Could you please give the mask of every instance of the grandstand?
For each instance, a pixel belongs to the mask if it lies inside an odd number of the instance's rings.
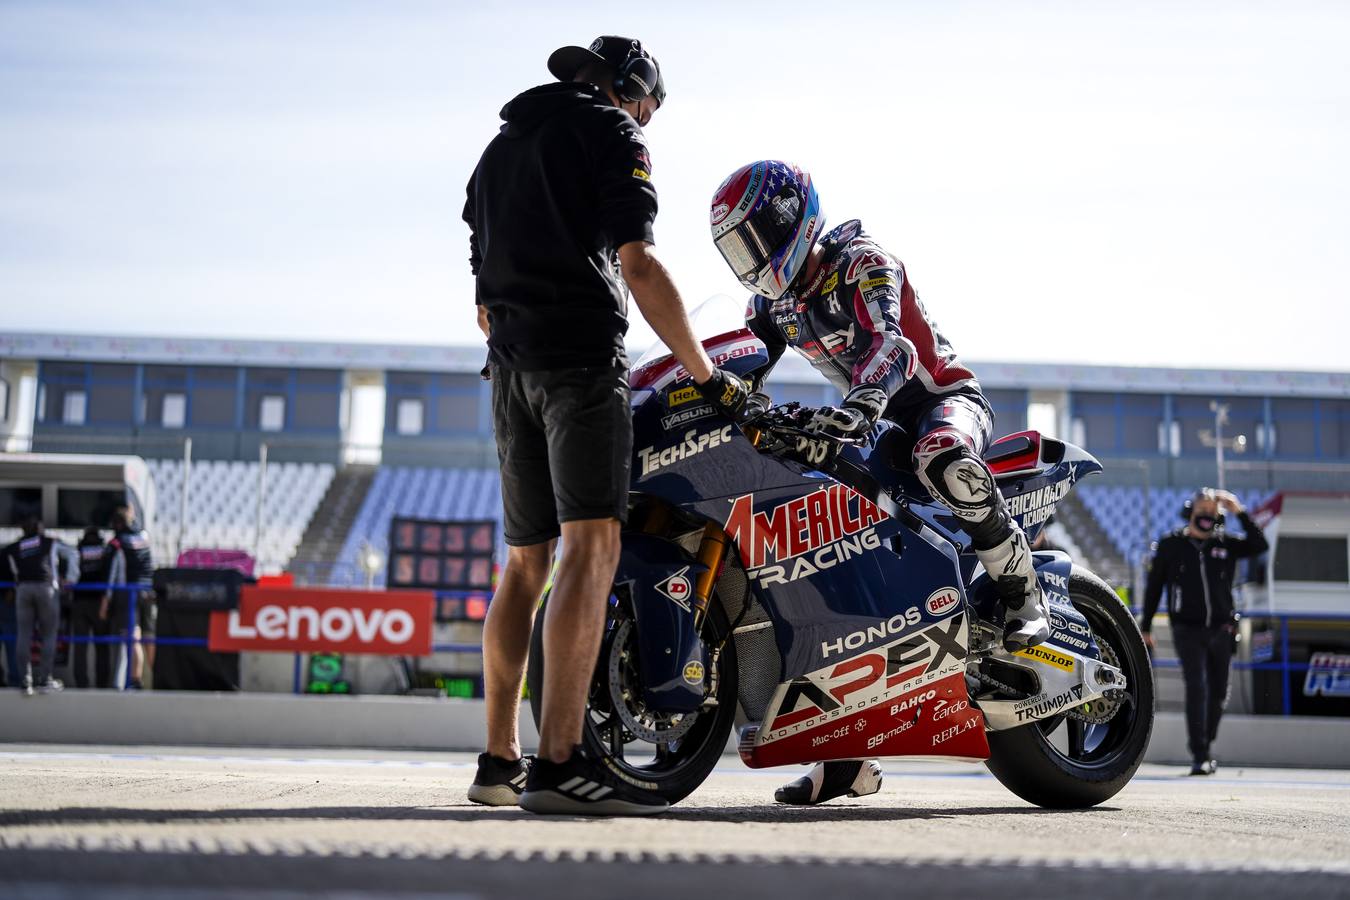
[[[158,518],[149,528],[159,561],[171,560],[181,547],[256,550],[261,572],[292,571],[302,583],[345,585],[364,583],[356,558],[364,544],[386,552],[390,517],[500,519],[499,489],[490,425],[490,386],[479,378],[482,349],[426,346],[0,334],[0,446],[8,450],[136,455],[147,459],[159,495]],[[1033,427],[1069,438],[1102,459],[1106,472],[1083,485],[1061,507],[1060,521],[1092,567],[1119,582],[1128,580],[1150,541],[1177,526],[1176,508],[1195,487],[1218,482],[1215,457],[1205,433],[1216,425],[1210,404],[1217,399],[1232,410],[1225,434],[1247,436],[1248,454],[1229,458],[1225,480],[1250,506],[1278,490],[1343,491],[1350,489],[1350,374],[972,363],[996,411],[996,432],[1005,433]],[[802,361],[788,357],[776,369],[769,388],[779,399],[821,404],[834,399],[832,390]],[[193,440],[187,514],[179,541],[184,443]],[[378,420],[360,429],[357,396],[374,390]],[[260,448],[266,444],[268,457],[261,536],[257,528]]]
[[[188,481],[188,520],[181,522],[184,462],[177,460],[149,460],[160,506],[155,529],[151,530],[152,550],[157,560],[173,561],[182,549],[224,549],[249,551],[261,573],[277,573],[286,568],[296,551],[307,526],[333,480],[336,469],[332,463],[276,463],[268,465],[261,517],[258,508],[261,466],[257,461],[223,460],[199,461],[191,465]]]

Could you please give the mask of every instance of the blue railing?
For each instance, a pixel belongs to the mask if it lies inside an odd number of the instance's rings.
[[[1350,622],[1350,614],[1310,612],[1257,613],[1249,611],[1245,616],[1253,621],[1269,620],[1278,622],[1279,660],[1258,662],[1236,660],[1231,664],[1235,669],[1249,671],[1277,671],[1281,672],[1282,716],[1292,715],[1292,678],[1295,673],[1305,673],[1314,668],[1310,662],[1293,662],[1289,661],[1290,621],[1334,622]],[[123,688],[129,686],[132,660],[136,641],[134,631],[138,621],[139,593],[153,589],[151,585],[71,584],[65,589],[85,591],[125,591],[128,597],[125,633],[107,636],[67,636],[70,643],[119,644],[125,648],[127,664],[124,671]],[[141,644],[206,648],[208,642],[205,637],[168,638],[156,636],[142,636]],[[481,644],[439,643],[432,646],[432,653],[482,653]],[[434,591],[436,598],[482,598],[486,592],[463,590]],[[1173,669],[1181,667],[1177,657],[1155,657],[1151,660],[1154,668]],[[302,693],[300,654],[295,653],[293,692]],[[16,639],[13,634],[0,630],[0,642]],[[0,590],[14,588],[14,582],[0,582]]]
[[[62,585],[62,590],[97,592],[125,592],[128,596],[125,633],[107,636],[67,635],[67,640],[72,644],[114,644],[123,646],[126,660],[122,682],[123,690],[130,686],[133,654],[136,644],[159,646],[175,646],[205,648],[209,645],[207,637],[174,637],[146,636],[136,639],[134,632],[139,622],[139,596],[141,592],[154,590],[150,584],[132,584],[112,585],[100,583],[71,583]],[[482,653],[481,644],[450,643],[433,643],[432,653],[462,652],[467,653]],[[485,591],[457,590],[441,590],[433,592],[437,598],[483,598]],[[293,693],[302,693],[301,653],[294,653]],[[0,643],[16,642],[18,636],[4,629],[4,623],[0,623]],[[16,587],[15,582],[0,582],[0,592]],[[10,665],[17,666],[17,659]]]
[[[1306,673],[1314,668],[1310,662],[1293,662],[1289,660],[1290,634],[1290,621],[1298,621],[1314,623],[1327,622],[1350,622],[1350,614],[1302,611],[1273,613],[1269,612],[1243,611],[1243,617],[1253,622],[1264,621],[1278,622],[1277,642],[1279,646],[1278,661],[1253,662],[1235,659],[1231,664],[1234,669],[1245,671],[1277,671],[1281,673],[1281,704],[1283,717],[1292,715],[1292,679],[1295,673]],[[1154,668],[1173,669],[1180,668],[1180,660],[1174,657],[1155,657],[1151,660]]]

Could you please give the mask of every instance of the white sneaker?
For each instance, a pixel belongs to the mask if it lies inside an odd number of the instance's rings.
[[[43,694],[54,693],[62,691],[64,687],[63,682],[55,678],[50,678],[45,682],[39,686],[38,691]]]

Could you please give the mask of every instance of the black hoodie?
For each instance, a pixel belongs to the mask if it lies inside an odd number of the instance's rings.
[[[511,100],[500,112],[505,124],[485,150],[468,185],[463,218],[470,228],[470,263],[476,278],[476,302],[487,308],[491,330],[489,342],[491,361],[508,369],[528,371],[626,364],[622,339],[627,329],[626,304],[609,261],[618,247],[633,240],[651,243],[658,199],[650,180],[651,163],[641,129],[628,113],[614,106],[596,86],[578,83],[554,83],[530,89]]]

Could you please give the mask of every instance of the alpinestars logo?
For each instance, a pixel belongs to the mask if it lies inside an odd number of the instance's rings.
[[[968,650],[968,632],[965,614],[959,614],[923,630],[795,679],[784,687],[768,727],[768,740],[776,740],[846,715],[853,715],[876,704],[916,690],[921,691],[933,682],[963,670]],[[901,710],[908,710],[912,704],[900,703]]]
[[[880,540],[872,526],[888,517],[882,509],[846,487],[837,484],[788,501],[761,512],[754,511],[753,494],[736,498],[723,528],[739,549],[748,574],[763,587],[790,582],[811,575],[879,547]]]

